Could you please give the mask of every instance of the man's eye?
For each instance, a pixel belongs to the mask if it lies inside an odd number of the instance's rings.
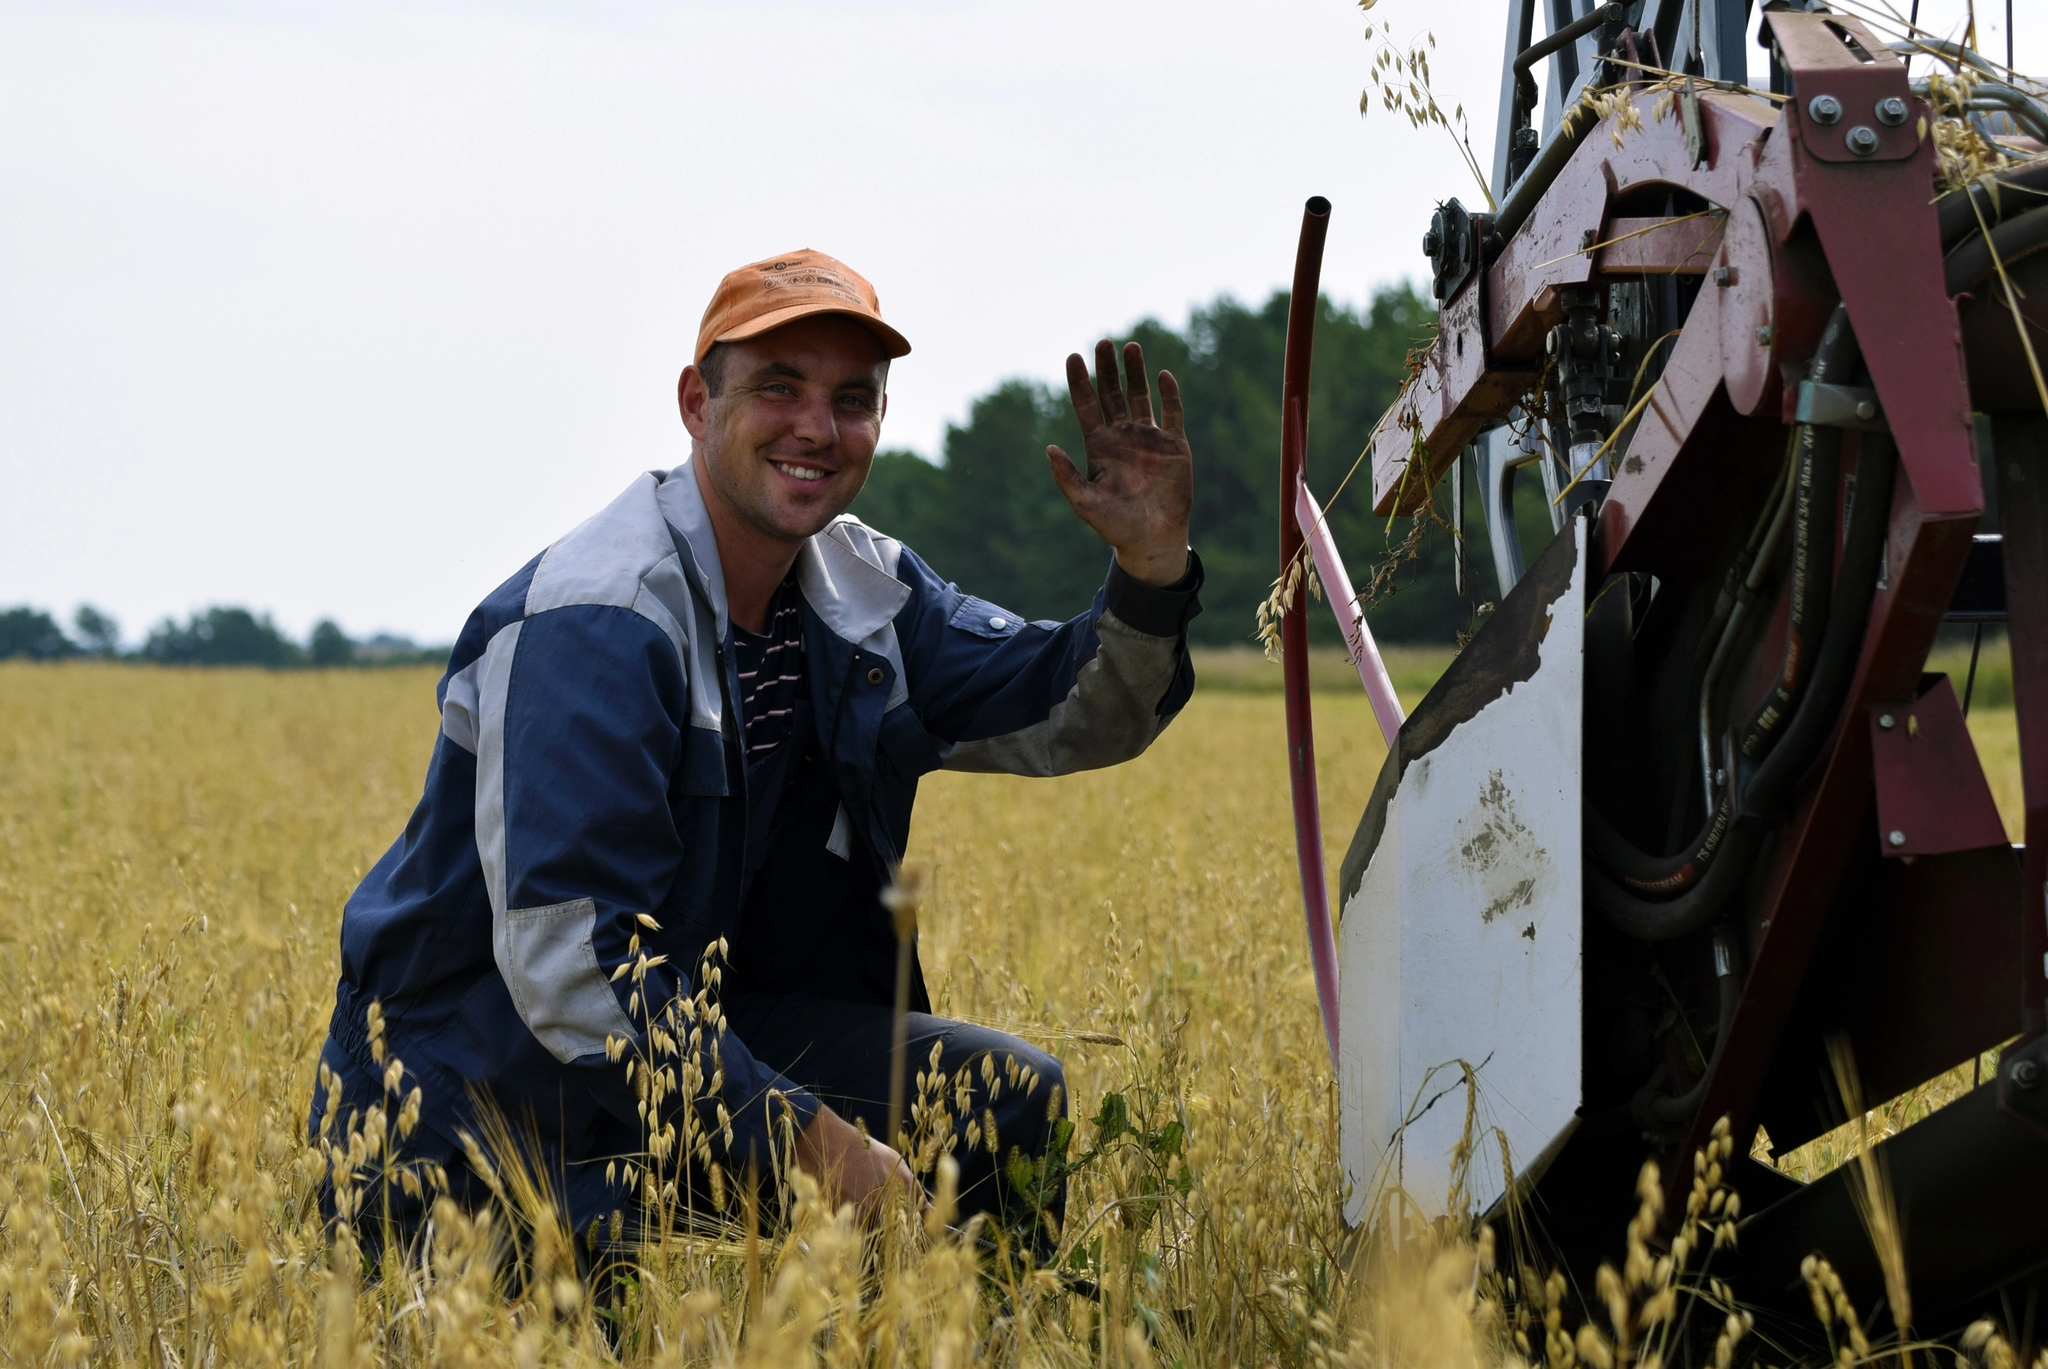
[[[872,410],[874,406],[874,402],[870,397],[859,394],[846,394],[839,397],[841,405],[864,412]]]

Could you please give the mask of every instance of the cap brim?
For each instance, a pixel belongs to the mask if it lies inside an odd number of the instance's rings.
[[[758,316],[715,337],[713,344],[751,339],[800,319],[820,315],[839,315],[851,318],[866,326],[883,345],[886,354],[891,360],[909,354],[912,347],[901,334],[871,314],[843,306],[816,301],[793,305]]]

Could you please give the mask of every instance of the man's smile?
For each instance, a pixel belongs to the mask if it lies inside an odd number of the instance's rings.
[[[833,473],[830,470],[820,467],[771,459],[770,463],[778,470],[795,479],[806,482],[823,480]]]

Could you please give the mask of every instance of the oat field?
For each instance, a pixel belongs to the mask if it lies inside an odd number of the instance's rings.
[[[1100,1299],[1076,1295],[1044,1272],[985,1266],[942,1228],[901,1212],[871,1239],[800,1192],[791,1227],[679,1237],[650,1252],[627,1295],[598,1307],[537,1224],[508,1263],[508,1231],[534,1214],[445,1215],[424,1268],[376,1250],[336,1257],[313,1204],[322,1162],[302,1134],[336,974],[338,913],[354,882],[397,833],[417,796],[436,725],[432,672],[165,671],[113,665],[0,666],[0,1353],[10,1365],[737,1363],[753,1364],[1494,1363],[1546,1353],[1485,1307],[1485,1251],[1451,1238],[1410,1262],[1367,1267],[1339,1219],[1335,1099],[1302,938],[1274,668],[1237,658],[1216,662],[1215,678],[1148,756],[1126,767],[1052,782],[938,774],[925,783],[911,857],[928,872],[921,949],[938,1011],[994,1024],[1045,1044],[1067,1060],[1077,1151],[1100,1151],[1075,1179],[1063,1248],[1067,1266],[1100,1285]],[[1319,757],[1333,871],[1377,772],[1383,747],[1356,687],[1318,697]],[[1973,715],[2004,808],[2016,815],[2008,714]],[[1443,656],[1395,659],[1411,705]]]

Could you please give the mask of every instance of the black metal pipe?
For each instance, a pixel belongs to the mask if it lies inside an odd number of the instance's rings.
[[[1610,22],[1620,22],[1626,18],[1626,5],[1621,3],[1607,3],[1524,48],[1511,65],[1517,79],[1516,105],[1518,111],[1525,109],[1524,95],[1533,104],[1535,84],[1529,70],[1533,65],[1587,34]]]

